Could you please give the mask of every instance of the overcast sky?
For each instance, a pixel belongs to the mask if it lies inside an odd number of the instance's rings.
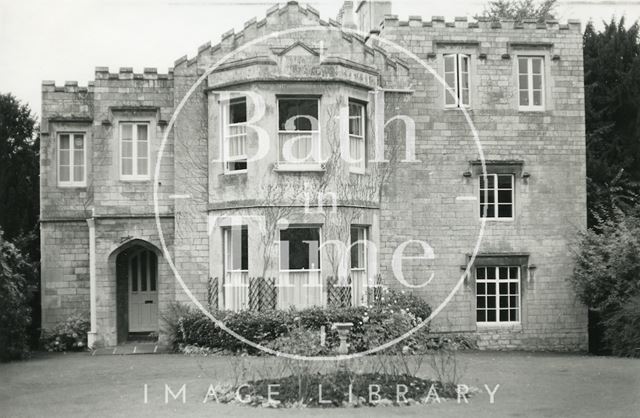
[[[55,80],[57,84],[63,84],[65,80],[77,80],[82,87],[93,79],[95,66],[108,66],[114,72],[120,67],[133,67],[137,73],[144,67],[157,67],[160,72],[166,72],[181,55],[194,56],[199,46],[211,39],[213,45],[218,42],[221,34],[232,28],[238,31],[243,27],[243,23],[253,17],[263,18],[268,7],[279,2],[266,0],[241,0],[236,2],[215,0],[0,0],[0,93],[10,92],[29,105],[39,115],[41,106],[40,89],[42,80]],[[592,19],[598,23],[613,16],[626,16],[628,23],[640,19],[640,0],[559,0],[558,15],[561,21],[578,18],[584,22]],[[393,12],[404,20],[410,15],[432,16],[441,15],[452,21],[455,16],[471,16],[481,13],[486,0],[393,0]],[[307,2],[320,11],[322,19],[335,18],[343,0],[321,0]]]

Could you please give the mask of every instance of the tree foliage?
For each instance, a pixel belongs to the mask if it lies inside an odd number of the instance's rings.
[[[634,214],[622,215],[614,220],[603,220],[600,224],[584,233],[576,259],[572,280],[578,296],[587,306],[605,313],[617,310],[633,296],[640,294],[640,210],[636,210]]]
[[[39,212],[39,138],[36,120],[28,106],[19,102],[12,94],[0,94],[0,226],[4,231],[5,240],[14,241],[24,246],[21,250],[26,251],[28,256],[34,260],[39,259],[39,245],[37,237],[37,224]]]
[[[558,0],[543,0],[539,2],[532,0],[496,0],[490,2],[480,17],[489,18],[493,20],[510,19],[521,22],[526,19],[536,19],[540,22],[551,19],[555,19],[554,10]]]
[[[28,328],[30,324],[30,310],[27,299],[27,283],[26,276],[31,269],[30,265],[25,261],[20,252],[14,245],[4,239],[2,229],[0,228],[0,357],[0,361],[23,358],[28,352]]]
[[[591,22],[587,25],[584,35],[585,101],[587,145],[588,205],[590,212],[590,226],[597,223],[596,217],[611,218],[621,212],[628,213],[640,202],[640,48],[639,28],[637,22],[626,29],[624,17],[618,23],[613,19],[605,25],[604,30],[597,32]]]

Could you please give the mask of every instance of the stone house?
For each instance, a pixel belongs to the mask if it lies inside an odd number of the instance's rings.
[[[41,165],[42,298],[43,327],[50,327],[77,311],[91,315],[90,344],[111,346],[150,333],[166,338],[160,318],[173,302],[198,303],[209,309],[281,308],[372,303],[385,285],[422,295],[438,313],[432,321],[434,330],[472,335],[482,348],[578,350],[587,348],[587,316],[566,280],[572,270],[570,244],[586,224],[585,153],[582,35],[579,23],[445,20],[441,17],[399,19],[391,13],[391,2],[345,2],[336,20],[322,20],[316,9],[293,2],[270,8],[263,19],[249,19],[240,32],[227,31],[217,45],[203,44],[192,58],[181,57],[169,71],[96,68],[95,79],[88,84],[43,82]]]

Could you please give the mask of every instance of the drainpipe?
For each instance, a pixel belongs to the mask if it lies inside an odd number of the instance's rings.
[[[97,295],[96,274],[95,229],[95,219],[92,209],[92,217],[86,220],[89,228],[89,277],[90,283],[89,287],[90,291],[90,330],[88,333],[88,348],[95,348],[97,337]]]

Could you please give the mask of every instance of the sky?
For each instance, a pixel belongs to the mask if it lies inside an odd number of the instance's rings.
[[[166,73],[176,59],[184,55],[195,56],[198,46],[210,41],[215,45],[223,33],[233,28],[238,32],[251,17],[263,18],[268,7],[281,2],[265,0],[26,0],[0,0],[0,93],[11,93],[31,107],[35,114],[40,115],[42,80],[53,80],[60,86],[67,80],[78,81],[80,86],[86,86],[88,81],[93,79],[96,66],[108,66],[113,73],[120,67],[133,67],[134,72],[141,72],[144,67],[157,67],[159,72]],[[571,19],[580,19],[584,24],[591,19],[601,27],[603,20],[610,20],[612,16],[625,16],[629,23],[640,19],[640,0],[560,0],[556,12],[561,22]],[[445,16],[447,21],[452,21],[455,16],[473,16],[483,11],[487,0],[393,0],[393,12],[405,21],[409,15],[434,16]],[[335,18],[343,0],[305,1],[320,11],[322,19]]]

